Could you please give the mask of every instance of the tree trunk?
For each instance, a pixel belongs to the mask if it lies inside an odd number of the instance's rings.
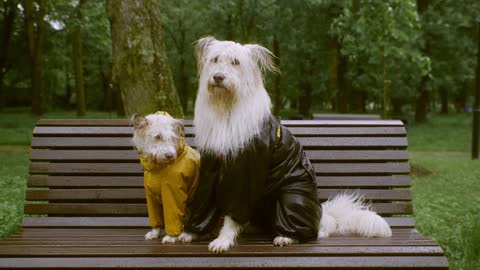
[[[329,73],[328,84],[329,94],[331,98],[332,102],[332,107],[336,110],[341,113],[346,113],[347,111],[346,80],[345,82],[346,63],[346,59],[341,55],[340,50],[340,44],[338,41],[337,37],[333,37],[331,42],[330,51],[330,58]]]
[[[6,105],[4,96],[3,91],[3,80],[4,76],[9,70],[7,58],[11,41],[12,35],[14,28],[14,24],[17,13],[17,1],[11,1],[3,2],[4,6],[4,14],[3,29],[3,34],[1,42],[0,57],[0,109]]]
[[[302,89],[302,93],[299,97],[299,101],[298,112],[302,115],[304,119],[310,119],[311,117],[311,111],[312,97],[313,87],[310,81],[308,79],[306,80],[302,80],[300,87]]]
[[[281,81],[281,76],[278,72],[276,75],[275,73],[274,84],[274,98],[273,111],[274,115],[279,116],[281,111],[282,103]],[[274,62],[275,66],[280,67],[280,51],[279,42],[277,38],[277,35],[274,35],[273,40],[273,53],[276,57],[274,58]]]
[[[402,113],[403,102],[401,98],[397,98],[393,97],[391,98],[392,110],[392,118],[395,119],[403,118],[403,111]]]
[[[366,93],[367,92],[359,90],[353,89],[350,92],[350,112],[357,113],[365,113],[366,111],[365,107],[366,105]]]
[[[338,55],[339,45],[337,37],[335,36],[336,37],[332,37],[330,48],[330,60],[328,76],[328,92],[329,100],[331,101],[332,105],[332,109],[336,110],[337,107],[336,100],[333,98],[336,97],[338,93],[338,76],[337,78],[338,72],[338,64],[337,59],[338,61]]]
[[[469,88],[468,83],[466,80],[463,83],[462,87],[460,87],[459,91],[455,95],[454,101],[455,107],[457,112],[465,112],[465,108],[467,107],[467,98],[468,94],[467,89]]]
[[[337,96],[337,109],[339,113],[345,113],[348,111],[347,106],[347,94],[345,72],[346,74],[346,60],[339,52],[338,55],[337,76],[337,85],[338,89]]]
[[[448,92],[445,87],[441,87],[440,91],[441,107],[441,111],[439,111],[443,114],[448,114]]]
[[[102,74],[102,78],[104,94],[103,105],[103,109],[107,111],[112,111],[114,102],[113,91],[113,86],[111,80],[111,64],[108,64],[101,74]]]
[[[472,159],[480,159],[480,23],[477,23],[478,32],[477,37],[477,52],[476,75],[476,81],[474,95],[473,115],[472,141]]]
[[[34,20],[33,16],[34,8],[33,3],[35,2],[32,0],[25,0],[23,1],[24,23],[24,27],[25,29],[28,48],[28,52],[30,59],[33,59],[35,43]]]
[[[429,91],[425,88],[428,81],[428,76],[424,76],[421,80],[418,91],[419,91],[419,95],[416,101],[415,120],[417,122],[422,122],[426,121],[429,102]],[[425,12],[428,7],[428,0],[417,0],[417,10],[419,17],[423,17]],[[430,54],[429,42],[427,34],[425,32],[425,46],[422,50],[422,53],[427,56],[431,55]],[[425,22],[426,18],[423,18],[424,23]]]
[[[179,62],[179,93],[182,109],[185,114],[188,109],[188,99],[189,95],[188,90],[188,77],[186,69],[185,50],[185,42],[186,30],[183,26],[181,21],[180,24],[180,29],[182,29],[180,35],[178,51],[180,57]]]
[[[121,93],[126,114],[130,116],[134,113],[149,114],[160,110],[169,112],[173,117],[182,118],[183,114],[179,99],[173,81],[171,71],[169,67],[163,37],[163,32],[161,26],[160,2],[155,0],[141,0],[135,1],[121,0],[107,0],[107,10],[110,22],[112,37],[113,80],[117,83]]]
[[[44,49],[45,27],[45,23],[44,19],[46,12],[46,0],[38,0],[37,3],[38,5],[38,9],[36,17],[36,32],[34,36],[34,43],[32,65],[32,114],[37,115],[41,115],[43,112],[44,86],[43,71]],[[26,0],[26,2],[30,2],[31,7],[33,7],[32,0]],[[33,24],[33,19],[29,22]],[[28,37],[29,42],[32,37]],[[33,26],[27,26],[30,27],[33,29]]]
[[[83,72],[83,68],[82,45],[82,30],[83,18],[81,9],[83,4],[84,4],[85,0],[80,0],[79,4],[77,8],[77,14],[78,24],[75,29],[73,35],[73,50],[74,70],[75,78],[76,100],[77,116],[85,116],[86,112],[86,107],[85,94]]]

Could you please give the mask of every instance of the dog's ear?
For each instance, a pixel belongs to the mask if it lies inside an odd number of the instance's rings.
[[[209,47],[216,41],[217,41],[214,37],[210,36],[207,36],[196,41],[195,44],[195,53],[197,61],[198,66],[201,67],[203,64],[204,60],[204,56],[205,56],[207,52]]]
[[[130,120],[131,126],[132,124],[135,130],[142,129],[148,126],[149,122],[147,118],[137,113],[135,113],[131,116]]]
[[[279,69],[274,65],[273,60],[276,56],[275,56],[267,49],[266,48],[259,45],[253,44],[248,44],[244,46],[248,48],[249,48],[252,60],[258,64],[262,72],[264,72],[267,70],[275,73],[279,73]]]
[[[180,137],[184,137],[185,135],[185,130],[182,120],[176,120],[176,122],[174,124],[174,129],[176,134]]]

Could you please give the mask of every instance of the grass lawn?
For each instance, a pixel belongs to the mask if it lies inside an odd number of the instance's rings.
[[[414,213],[418,230],[437,241],[445,251],[448,257],[451,269],[480,269],[480,161],[471,161],[469,151],[471,140],[471,116],[464,114],[443,116],[432,116],[428,123],[408,126],[408,135],[411,164],[422,173],[413,175]],[[15,230],[21,221],[23,202],[28,165],[28,150],[31,139],[31,131],[37,119],[31,117],[26,110],[0,111],[0,238],[7,236]],[[75,118],[75,112],[59,112],[46,115],[45,118]],[[94,112],[87,114],[86,118],[116,118],[115,114]]]

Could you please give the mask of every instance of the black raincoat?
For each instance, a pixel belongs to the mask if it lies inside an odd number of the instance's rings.
[[[234,158],[219,158],[213,154],[203,153],[201,157],[201,162],[199,185],[191,205],[191,216],[184,226],[185,231],[201,234],[208,233],[215,227],[222,216],[228,215],[241,225],[249,222],[277,235],[303,240],[313,239],[317,237],[321,213],[317,191],[314,171],[301,146],[294,136],[271,115],[264,124],[261,132],[246,148],[241,150]]]

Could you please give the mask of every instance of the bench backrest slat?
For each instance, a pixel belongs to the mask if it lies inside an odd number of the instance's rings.
[[[43,119],[38,122],[33,133],[30,170],[25,208],[25,214],[46,214],[50,216],[134,216],[146,216],[145,195],[143,188],[142,169],[138,160],[138,156],[131,143],[132,129],[127,120],[75,120]],[[335,194],[349,190],[358,192],[372,203],[372,208],[384,216],[412,214],[410,183],[406,131],[402,122],[393,120],[357,121],[349,120],[341,121],[326,120],[296,121],[282,121],[297,138],[304,148],[316,171],[319,198],[323,201]],[[187,143],[194,146],[192,120],[185,120]]]

